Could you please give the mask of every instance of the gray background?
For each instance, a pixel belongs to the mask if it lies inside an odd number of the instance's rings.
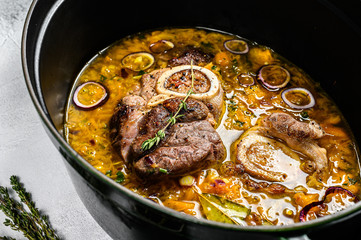
[[[62,158],[53,145],[44,130],[26,88],[21,65],[21,35],[27,12],[32,0],[0,0],[0,186],[10,187],[9,177],[16,174],[24,184],[28,191],[32,193],[33,198],[39,209],[49,216],[51,223],[62,239],[88,239],[107,240],[111,239],[93,219],[88,212],[77,195],[65,168]],[[2,224],[6,217],[0,211],[0,236],[10,236],[23,239],[22,234],[18,234]]]

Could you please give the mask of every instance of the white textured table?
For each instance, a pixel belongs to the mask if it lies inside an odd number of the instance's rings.
[[[9,177],[16,174],[24,184],[28,191],[32,193],[33,198],[39,209],[49,216],[52,225],[62,239],[75,239],[100,240],[111,239],[94,220],[88,212],[77,195],[65,168],[62,158],[46,134],[28,93],[24,79],[21,64],[21,35],[26,15],[31,3],[31,0],[0,0],[0,185],[10,187]],[[0,236],[10,236],[23,239],[22,234],[18,234],[2,224],[5,217],[0,211]]]

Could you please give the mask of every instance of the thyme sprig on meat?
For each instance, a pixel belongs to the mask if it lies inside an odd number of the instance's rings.
[[[55,232],[51,227],[47,216],[41,215],[35,204],[31,199],[30,195],[22,185],[16,176],[10,176],[10,182],[14,191],[15,191],[20,199],[20,202],[11,197],[7,188],[0,186],[0,209],[8,218],[5,219],[4,224],[5,225],[16,231],[22,232],[24,236],[28,239],[35,240],[56,240],[60,239]],[[0,235],[0,239],[15,239],[10,237],[1,237]]]
[[[178,109],[176,113],[170,117],[167,121],[168,122],[166,126],[162,129],[158,131],[154,137],[150,139],[148,139],[143,142],[141,147],[143,151],[149,150],[150,149],[154,146],[158,145],[161,140],[165,138],[165,130],[171,125],[173,125],[178,121],[176,120],[184,115],[178,113],[183,109],[186,111],[188,110],[186,102],[190,95],[194,93],[193,91],[194,83],[193,60],[192,62],[191,60],[191,87],[187,92],[186,96],[185,97],[181,102],[178,107]]]

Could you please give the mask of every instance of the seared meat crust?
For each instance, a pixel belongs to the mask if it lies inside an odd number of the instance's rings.
[[[135,138],[139,132],[139,126],[144,116],[143,108],[145,107],[146,103],[143,98],[136,95],[130,95],[123,98],[121,102],[118,105],[115,112],[112,117],[109,124],[110,130],[110,137],[112,141],[112,146],[120,155],[127,163],[128,161],[130,147]]]
[[[141,79],[141,88],[140,95],[147,103],[154,95],[155,97],[156,93],[155,86],[158,79],[165,71],[169,70],[169,68],[165,68],[163,69],[155,70],[150,73],[144,74]]]
[[[226,153],[221,138],[208,121],[203,120],[201,121],[194,121],[186,123],[178,123],[171,127],[169,131],[169,135],[165,141],[156,149],[152,152],[139,159],[134,165],[135,170],[139,176],[150,178],[160,178],[169,175],[176,176],[192,172],[210,165],[219,159],[223,159]],[[162,169],[167,171],[163,173]]]
[[[112,140],[112,145],[115,149],[125,161],[134,164],[134,168],[137,174],[142,178],[146,177],[149,179],[165,177],[169,175],[176,176],[197,170],[215,162],[217,160],[225,157],[225,150],[220,137],[213,127],[214,119],[208,108],[203,102],[189,98],[186,102],[186,110],[181,110],[179,114],[175,125],[169,127],[165,130],[166,136],[158,146],[144,152],[141,147],[143,142],[154,137],[158,131],[164,128],[167,124],[169,119],[177,112],[179,105],[183,99],[179,98],[170,98],[145,113],[145,102],[142,97],[134,95],[129,95],[122,100],[117,109],[110,122],[110,136]],[[159,169],[166,169],[169,174],[165,174],[159,171]]]
[[[148,139],[153,138],[159,130],[163,129],[167,124],[170,117],[175,114],[178,109],[180,102],[181,104],[182,99],[178,98],[172,98],[174,99],[169,99],[158,105],[150,110],[144,118],[139,126],[140,130],[135,140],[132,144],[132,152],[135,158],[144,155],[144,151],[141,148],[142,143]],[[201,102],[197,100],[191,99],[186,100],[187,111],[182,110],[178,116],[182,117],[177,118],[177,122],[189,122],[193,121],[204,120],[208,118],[209,112],[208,108]],[[166,133],[169,132],[167,128]]]
[[[206,64],[212,61],[213,57],[213,55],[208,53],[205,53],[201,50],[197,48],[191,47],[189,47],[177,58],[170,59],[168,63],[171,67],[183,65],[190,65],[192,60],[193,60],[193,65],[197,65]]]

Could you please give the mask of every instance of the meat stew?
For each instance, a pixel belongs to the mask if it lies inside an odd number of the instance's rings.
[[[144,197],[159,204],[196,217],[242,225],[282,225],[319,217],[330,214],[356,202],[360,193],[360,179],[357,146],[342,114],[320,86],[303,71],[269,48],[231,34],[199,29],[180,29],[172,28],[140,33],[122,39],[97,55],[80,73],[70,94],[66,117],[65,131],[67,140],[74,149],[97,169],[124,186]],[[107,92],[106,102],[94,108],[85,110],[72,101],[75,91],[89,96],[98,95],[92,90],[81,86],[90,81],[100,84]],[[315,213],[316,203],[332,197],[327,190],[334,187],[344,190],[331,193],[336,195],[327,208]],[[144,143],[151,139],[147,147],[143,148]]]

